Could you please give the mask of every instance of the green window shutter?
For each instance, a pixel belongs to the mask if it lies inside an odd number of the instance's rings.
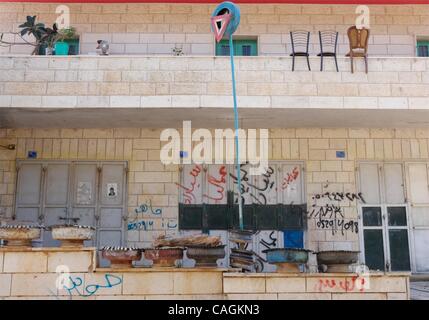
[[[233,40],[234,50],[234,55],[237,56],[256,56],[258,55],[257,48],[257,41],[256,39],[252,40],[250,39],[248,40]],[[216,55],[219,56],[228,56],[229,54],[229,41],[227,40],[222,40],[218,43],[216,43]]]
[[[429,57],[429,41],[417,41],[417,56],[422,57]]]

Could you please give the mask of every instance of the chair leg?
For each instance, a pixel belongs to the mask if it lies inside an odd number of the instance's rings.
[[[350,56],[351,66],[351,73],[354,73],[354,65],[353,56]]]
[[[336,55],[334,55],[334,58],[336,67],[336,71],[339,72],[338,64]]]
[[[323,71],[323,55],[321,55],[321,60],[320,71]]]
[[[367,57],[365,54],[364,58],[365,64],[365,72],[368,73],[368,64]]]
[[[308,55],[306,56],[307,60],[308,70],[311,71],[311,69],[309,61],[309,56]]]
[[[295,57],[293,54],[292,59],[292,71],[294,71],[295,63]]]

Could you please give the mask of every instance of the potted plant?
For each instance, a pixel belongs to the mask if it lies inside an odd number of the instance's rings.
[[[43,43],[43,37],[45,36],[46,30],[44,23],[36,23],[36,16],[27,16],[25,22],[18,27],[22,29],[18,32],[9,32],[9,34],[19,36],[22,40],[22,42],[11,42],[4,40],[4,33],[0,33],[0,46],[4,46],[6,47],[16,45],[30,45],[34,47],[34,50],[32,51],[32,55],[36,55],[41,54]],[[33,41],[31,38],[34,38],[34,43]]]
[[[44,33],[42,36],[41,40],[42,42],[46,47],[45,51],[46,55],[52,55],[54,50],[54,46],[57,40],[58,32],[57,26],[55,23],[52,28],[44,28]]]
[[[68,28],[64,28],[58,31],[57,40],[55,44],[55,55],[68,55],[70,51],[70,44],[75,45],[76,40],[78,40],[78,36],[76,35],[76,31],[74,27],[70,27]]]

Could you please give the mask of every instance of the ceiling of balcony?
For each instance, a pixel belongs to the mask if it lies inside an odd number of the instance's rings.
[[[193,127],[216,128],[233,127],[233,110],[222,108],[176,108],[172,109],[164,108],[95,108],[87,109],[69,108],[65,109],[45,108],[0,108],[0,127],[7,128],[29,127],[44,128],[91,128],[136,127],[159,128],[173,128],[182,126],[182,121],[191,120]],[[429,127],[429,109],[423,110],[406,110],[334,109],[271,109],[253,108],[239,110],[240,127],[247,128],[278,128],[301,127],[391,127]]]

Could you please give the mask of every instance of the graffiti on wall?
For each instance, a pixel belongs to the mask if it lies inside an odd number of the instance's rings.
[[[322,278],[317,281],[315,285],[315,289],[319,292],[328,292],[334,290],[343,290],[347,292],[354,291],[364,292],[367,287],[367,281],[366,277],[355,276],[342,280],[335,279],[329,278]]]
[[[139,205],[135,210],[136,215],[137,214],[142,213],[150,213],[154,215],[161,215],[162,213],[162,209],[160,208],[158,208],[154,210],[152,206],[151,200],[149,200],[149,204],[143,204]]]
[[[154,230],[155,222],[155,220],[148,219],[145,219],[134,222],[129,222],[127,228],[129,231],[134,230],[142,230],[146,231],[150,230]],[[163,219],[165,218],[161,219],[161,228],[164,230],[169,230],[177,228],[178,224],[176,219]]]
[[[181,183],[176,183],[176,185],[180,188],[178,189],[182,189],[183,193],[182,192],[184,204],[196,204],[197,202],[197,198],[195,193],[196,189],[200,189],[201,185],[198,181],[198,177],[199,177],[202,170],[202,166],[197,164],[188,172],[184,174],[186,175],[184,176],[188,176],[190,179],[189,183],[185,185],[179,184]]]
[[[340,232],[344,236],[345,232],[349,231],[353,233],[358,233],[358,222],[353,219],[346,219],[341,202],[349,200],[350,201],[358,201],[365,203],[362,193],[327,192],[322,194],[316,194],[311,198],[314,202],[311,208],[307,213],[308,218],[316,219],[316,227],[320,229],[331,230],[333,236],[334,235]],[[317,200],[321,199],[326,199],[327,203],[322,206],[317,206]]]
[[[105,283],[101,284],[89,284],[85,286],[82,278],[78,276],[75,277],[71,276],[68,277],[69,285],[64,285],[63,287],[68,293],[70,297],[75,293],[81,297],[90,297],[97,293],[99,289],[104,288],[109,289],[119,285],[122,283],[122,278],[111,274],[105,274],[104,279]]]
[[[270,191],[276,190],[274,176],[275,178],[275,171],[273,167],[269,166],[261,176],[260,175],[259,183],[254,183],[249,179],[249,175],[248,171],[245,166],[247,164],[243,164],[240,166],[241,176],[241,185],[240,185],[243,202],[246,203],[246,197],[251,197],[249,203],[255,203],[265,205],[267,204],[267,196]],[[232,173],[229,174],[232,179],[234,184],[238,186],[238,178]],[[237,196],[235,202],[238,203],[238,198]],[[235,194],[238,195],[238,193]]]
[[[295,166],[291,172],[287,172],[285,177],[284,177],[282,185],[282,189],[284,190],[288,188],[290,184],[297,180],[299,176],[299,168]]]
[[[226,181],[227,171],[225,166],[221,166],[218,173],[218,176],[214,176],[210,174],[208,174],[207,179],[209,186],[211,186],[215,187],[215,194],[211,194],[209,191],[207,194],[202,194],[204,195],[202,196],[215,201],[222,201],[225,197]]]

